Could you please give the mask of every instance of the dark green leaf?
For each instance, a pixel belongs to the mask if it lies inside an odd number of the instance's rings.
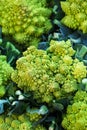
[[[0,46],[1,54],[2,54],[7,56],[7,61],[10,65],[14,65],[17,59],[20,55],[21,54],[19,50],[15,48],[15,46],[10,42],[3,42],[2,38],[1,40],[0,38]]]
[[[65,108],[64,107],[63,104],[59,103],[53,103],[54,110],[55,109],[61,111]]]

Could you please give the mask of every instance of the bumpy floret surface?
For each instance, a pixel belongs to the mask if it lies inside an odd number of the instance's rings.
[[[32,92],[33,94],[33,98],[37,100],[37,102],[46,102],[48,103],[61,98],[62,97],[66,97],[67,94],[71,94],[72,92],[76,91],[78,87],[78,83],[85,77],[86,77],[87,72],[86,67],[83,63],[76,59],[73,59],[73,54],[74,56],[75,52],[73,49],[69,40],[65,42],[66,41],[60,41],[60,42],[52,40],[50,44],[50,46],[46,51],[42,50],[38,50],[36,47],[32,46],[27,49],[23,54],[23,57],[19,58],[17,61],[16,65],[16,69],[12,74],[12,79],[18,86],[21,89],[25,92]]]

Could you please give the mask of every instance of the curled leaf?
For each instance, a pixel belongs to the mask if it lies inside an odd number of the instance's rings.
[[[2,99],[1,101],[0,99],[0,113],[1,115],[4,111],[4,104],[8,104],[10,102],[7,100]]]
[[[40,114],[44,115],[48,113],[48,108],[44,105],[42,106],[41,107],[39,111],[39,115]]]

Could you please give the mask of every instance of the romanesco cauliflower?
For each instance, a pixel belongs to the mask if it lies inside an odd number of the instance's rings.
[[[13,72],[13,68],[8,64],[6,60],[6,56],[2,55],[0,55],[0,97],[4,96],[4,95],[6,91],[6,85],[9,83],[7,82],[11,80],[11,73]]]
[[[37,100],[37,102],[44,102],[48,103],[61,98],[62,97],[66,97],[67,94],[71,94],[72,92],[76,91],[78,87],[78,83],[85,77],[86,77],[87,72],[86,67],[83,63],[76,59],[73,59],[72,57],[75,53],[71,45],[71,43],[69,40],[65,42],[66,41],[56,41],[52,40],[50,44],[50,46],[46,51],[42,50],[39,50],[33,46],[29,47],[23,54],[23,57],[19,58],[17,61],[16,65],[16,69],[12,74],[12,79],[18,86],[21,89],[25,92],[29,92],[29,91],[33,93],[33,98]]]
[[[46,7],[46,0],[41,0],[43,1],[37,0],[5,0],[1,0],[0,3],[0,24],[2,27],[2,32],[7,35],[11,35],[19,44],[22,43],[24,43],[24,46],[29,46],[31,44],[37,44],[40,38],[41,34],[48,31],[51,27],[52,26],[50,21],[49,17],[51,13],[51,10]]]
[[[41,125],[39,125],[34,129],[37,130],[46,130],[46,128]]]
[[[61,3],[61,7],[65,14],[64,18],[61,20],[62,23],[69,27],[69,28],[82,30],[83,33],[87,33],[87,1],[83,0],[65,0],[67,1],[62,1]]]
[[[46,129],[43,125],[39,125],[41,124],[35,126],[32,124],[36,122],[32,121],[30,121],[30,119],[28,115],[26,114],[28,113],[25,113],[21,115],[18,115],[14,116],[16,115],[6,116],[5,114],[0,116],[0,130],[46,130]]]
[[[73,102],[71,105],[68,105],[66,114],[64,115],[62,123],[63,128],[67,130],[86,130],[87,128],[87,95],[86,91],[79,91],[81,90],[77,91],[77,92],[74,97]]]

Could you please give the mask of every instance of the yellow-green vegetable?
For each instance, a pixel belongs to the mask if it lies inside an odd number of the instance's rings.
[[[45,130],[47,129],[43,126],[39,124],[40,125],[35,125],[34,127],[33,123],[35,123],[35,121],[31,122],[33,121],[30,121],[30,117],[26,114],[28,113],[25,113],[21,115],[15,115],[7,116],[6,114],[2,115],[0,115],[0,130]]]
[[[47,32],[51,27],[52,26],[49,18],[51,13],[51,10],[46,7],[46,0],[41,0],[43,1],[37,0],[5,0],[1,0],[0,3],[0,24],[2,27],[2,31],[4,34],[12,36],[18,43],[19,44],[23,44],[23,46],[30,46],[28,45],[33,44],[37,45],[37,44],[40,39],[41,34]]]
[[[37,130],[46,130],[46,128],[41,125],[39,125],[34,129]]]
[[[87,128],[87,92],[85,91],[77,91],[77,92],[74,97],[73,101],[71,105],[68,105],[66,114],[65,114],[63,118],[62,125],[65,130],[86,130]]]
[[[8,64],[6,60],[6,56],[2,55],[0,55],[0,97],[3,97],[6,92],[6,86],[11,79],[11,73],[13,72],[13,68]]]
[[[23,54],[23,57],[19,58],[16,63],[16,69],[12,74],[12,79],[18,86],[21,89],[25,92],[31,91],[33,94],[33,98],[38,100],[36,101],[39,102],[47,102],[47,103],[51,102],[56,99],[60,99],[61,97],[65,97],[68,95],[66,94],[70,94],[75,91],[76,91],[78,87],[78,83],[85,77],[86,77],[87,72],[86,67],[84,64],[77,59],[73,59],[73,54],[74,56],[75,52],[73,49],[69,40],[65,42],[66,41],[56,41],[52,40],[50,44],[50,46],[46,51],[42,50],[38,50],[36,47],[32,46],[27,49]]]
[[[82,30],[83,33],[87,33],[87,1],[83,0],[65,0],[67,1],[62,1],[61,3],[61,7],[65,14],[64,18],[61,20],[61,22],[70,28],[75,29]]]
[[[22,123],[19,128],[19,130],[32,130],[32,124],[28,121],[23,123]]]
[[[7,123],[3,123],[1,124],[0,125],[0,130],[8,130],[9,129],[9,125]]]

